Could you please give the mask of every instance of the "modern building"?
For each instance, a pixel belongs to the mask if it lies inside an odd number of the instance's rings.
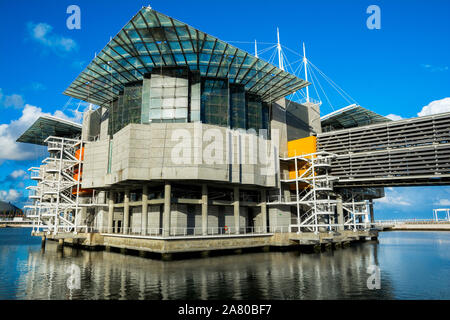
[[[120,31],[77,77],[64,93],[97,106],[85,112],[82,125],[49,116],[40,117],[17,141],[48,146],[49,155],[40,167],[31,168],[32,178],[39,183],[29,188],[33,205],[27,206],[36,222],[34,232],[45,230],[49,234],[100,235],[105,246],[152,249],[151,241],[167,242],[184,239],[178,248],[192,244],[191,239],[246,239],[240,244],[213,244],[223,248],[270,245],[268,238],[283,235],[277,245],[316,241],[344,234],[368,236],[373,220],[372,199],[384,196],[383,187],[339,188],[339,176],[333,176],[333,162],[337,155],[322,148],[317,139],[321,134],[364,125],[386,123],[390,120],[362,107],[353,105],[321,118],[319,102],[293,102],[285,97],[309,85],[306,81],[230,44],[145,6]],[[204,243],[195,248],[203,250],[212,244]]]
[[[8,202],[2,201],[0,201],[0,219],[11,219],[19,217],[23,217],[23,210]]]

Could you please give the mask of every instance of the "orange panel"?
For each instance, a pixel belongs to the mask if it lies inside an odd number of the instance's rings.
[[[317,142],[317,138],[314,136],[304,138],[290,141],[288,141],[288,157],[291,157],[296,155],[309,154],[317,152],[317,148],[316,146]]]
[[[292,157],[296,155],[304,155],[313,153],[317,152],[317,139],[315,136],[311,136],[305,138],[294,140],[288,142],[288,157]],[[298,176],[301,176],[309,167],[308,163],[300,161],[297,164]],[[296,176],[295,171],[295,165],[290,163],[289,168],[289,178],[293,180]]]

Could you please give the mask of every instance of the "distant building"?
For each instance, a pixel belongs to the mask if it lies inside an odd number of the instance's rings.
[[[4,219],[6,218],[11,219],[17,217],[23,217],[23,210],[10,203],[2,201],[0,201],[0,219]]]

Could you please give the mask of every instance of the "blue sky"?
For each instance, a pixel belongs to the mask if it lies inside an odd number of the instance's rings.
[[[356,1],[281,1],[170,1],[166,0],[140,1],[107,1],[101,0],[49,1],[0,0],[0,36],[2,40],[0,66],[0,199],[21,204],[26,194],[22,188],[31,183],[25,170],[32,165],[38,165],[45,152],[35,146],[14,144],[15,139],[41,113],[51,114],[78,121],[86,105],[61,94],[91,60],[143,5],[150,5],[155,9],[226,41],[235,41],[234,45],[253,53],[255,38],[259,43],[259,52],[276,43],[276,28],[280,28],[280,37],[288,62],[293,63],[300,58],[291,51],[299,52],[302,41],[306,43],[307,55],[311,62],[348,93],[359,104],[383,115],[406,118],[450,110],[450,40],[449,1]],[[386,189],[387,198],[376,203],[377,217],[431,217],[431,208],[439,206],[450,206],[450,187],[445,187]],[[323,102],[322,115],[349,104],[323,78],[317,77],[328,97],[322,94],[316,81],[316,87]],[[66,25],[67,6],[77,4],[81,10],[81,30],[69,30]],[[366,25],[368,5],[377,4],[381,10],[381,30],[369,30]],[[268,61],[273,50],[269,50],[260,55]],[[315,95],[315,90],[310,88],[311,95]]]

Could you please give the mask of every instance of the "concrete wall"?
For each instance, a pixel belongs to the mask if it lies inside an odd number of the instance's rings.
[[[286,115],[287,133],[287,137],[288,141],[295,140],[301,138],[307,137],[321,132],[320,113],[320,106],[316,104],[308,103],[300,104],[286,99]]]
[[[99,108],[95,110],[89,110],[85,111],[83,115],[82,132],[82,141],[92,141],[99,137],[100,133],[102,113],[102,108]]]
[[[279,228],[284,228],[280,231],[285,231],[288,227],[291,222],[291,215],[290,208],[289,206],[285,206],[279,205],[281,206],[268,206],[269,226],[274,228],[278,227]],[[278,231],[278,229],[274,229],[273,231]],[[273,230],[271,228],[270,231],[271,231]]]
[[[135,124],[130,124],[115,134],[112,141],[111,172],[108,173],[109,140],[89,142],[86,146],[82,186],[86,188],[93,187],[107,187],[113,184],[129,180],[206,180],[220,182],[232,182],[244,184],[272,187],[276,186],[276,175],[271,171],[266,170],[271,166],[276,170],[274,163],[274,154],[269,165],[262,163],[257,159],[256,164],[249,164],[251,157],[258,154],[259,145],[268,142],[262,138],[249,134],[233,132],[222,127],[197,123],[154,123],[149,125]],[[242,163],[229,163],[234,158],[231,150],[237,150],[239,145],[246,151],[241,154]],[[222,137],[222,141],[207,138],[206,132],[215,133]],[[212,143],[216,147],[217,153],[211,152]],[[186,134],[188,138],[176,135]]]
[[[162,226],[161,207],[163,206],[159,205],[149,205],[148,208],[148,233],[154,234],[158,231],[159,234],[159,230],[155,229],[160,229]]]

